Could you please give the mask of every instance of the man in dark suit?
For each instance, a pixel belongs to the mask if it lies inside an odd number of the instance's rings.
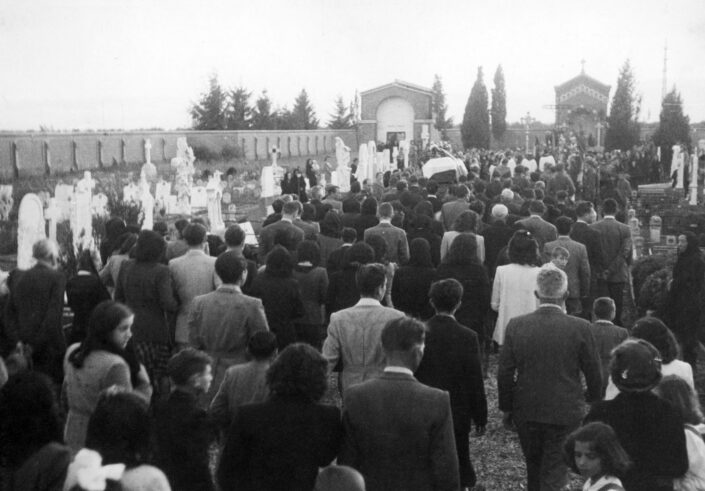
[[[299,243],[304,240],[304,232],[292,222],[298,217],[300,202],[291,201],[284,204],[282,211],[282,219],[267,226],[260,231],[259,242],[259,258],[260,262],[264,263],[267,255],[275,245],[279,244],[287,248],[290,252],[295,253]]]
[[[418,367],[424,352],[424,324],[414,319],[405,317],[391,321],[385,326],[381,339],[387,364],[383,374],[378,378],[350,387],[345,396],[343,418],[344,436],[338,464],[352,466],[363,474],[368,491],[394,491],[459,490],[458,462],[454,438],[449,393],[420,384],[413,376],[413,371]]]
[[[31,352],[34,369],[47,375],[59,386],[63,383],[63,373],[62,360],[67,347],[61,324],[66,279],[58,269],[59,246],[53,241],[48,239],[42,239],[33,244],[32,253],[37,265],[26,271],[16,270],[11,273],[8,282],[10,292],[5,313],[5,336],[7,344],[6,350],[13,350],[19,341],[31,348]]]
[[[589,295],[590,275],[590,267],[587,252],[584,245],[571,239],[569,235],[573,221],[572,219],[566,216],[561,216],[556,221],[556,227],[559,235],[557,240],[546,243],[544,247],[544,262],[551,262],[551,256],[555,248],[562,247],[568,251],[569,255],[566,265],[562,268],[568,276],[568,296],[566,300],[567,313],[571,315],[577,315],[582,313],[582,299]]]
[[[344,265],[345,253],[355,242],[357,238],[357,233],[354,228],[344,227],[341,233],[341,239],[343,240],[343,244],[338,248],[332,251],[329,256],[325,267],[329,276],[335,272],[342,270]]]
[[[578,426],[584,415],[583,389],[580,372],[585,376],[588,402],[600,400],[602,393],[602,378],[599,357],[589,321],[564,314],[564,303],[567,293],[567,277],[564,272],[556,268],[545,267],[538,273],[536,294],[541,304],[535,312],[511,319],[507,326],[505,341],[501,351],[497,378],[498,386],[499,409],[504,412],[504,422],[506,426],[516,425],[522,450],[526,461],[528,486],[529,491],[561,490],[568,482],[568,474],[562,450],[565,437]]]
[[[432,284],[429,294],[431,303],[437,314],[427,321],[426,345],[423,358],[414,376],[422,383],[449,392],[451,405],[456,446],[459,462],[461,487],[473,487],[476,483],[476,475],[469,456],[468,436],[471,430],[471,422],[475,421],[476,435],[484,434],[487,418],[487,407],[477,334],[472,330],[458,323],[454,316],[455,311],[459,308],[463,293],[463,287],[456,279],[445,279]]]
[[[581,201],[576,204],[575,211],[577,219],[570,232],[570,238],[585,245],[587,252],[591,271],[590,280],[590,290],[588,295],[583,298],[583,318],[590,319],[590,315],[593,299],[599,296],[597,289],[597,278],[601,275],[604,270],[604,257],[599,232],[592,229],[589,225],[595,222],[596,217],[596,213],[592,202],[586,201]]]
[[[546,243],[557,239],[557,231],[555,226],[542,218],[542,216],[546,211],[546,205],[541,201],[535,200],[530,202],[529,207],[530,216],[526,218],[519,220],[515,224],[515,228],[524,228],[533,234],[537,241],[539,246],[539,251],[543,251],[543,247]]]
[[[613,300],[608,297],[601,297],[594,300],[592,331],[595,338],[599,356],[600,356],[603,376],[603,390],[607,388],[609,376],[609,366],[611,359],[612,350],[628,338],[629,334],[625,328],[614,325],[612,322],[615,316],[615,305]]]
[[[485,241],[485,265],[488,271],[490,278],[494,277],[496,267],[497,257],[499,253],[509,242],[513,234],[513,230],[506,222],[509,211],[505,205],[501,204],[496,204],[492,207],[491,214],[491,224],[483,229],[481,233]]]
[[[608,197],[603,203],[602,209],[603,213],[603,219],[591,225],[592,229],[600,233],[601,243],[605,258],[604,272],[602,277],[598,277],[598,290],[603,294],[607,293],[615,302],[616,307],[615,324],[622,326],[621,316],[623,308],[624,290],[630,275],[629,270],[632,254],[631,232],[628,226],[616,220],[615,215],[618,209],[617,201]]]

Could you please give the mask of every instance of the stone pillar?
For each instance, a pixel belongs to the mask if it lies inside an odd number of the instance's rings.
[[[291,136],[287,136],[287,156],[290,157],[292,156],[291,147]]]
[[[19,159],[19,154],[17,141],[11,141],[11,149],[13,172],[15,178],[19,177],[19,168],[20,164]]]
[[[257,144],[258,142],[257,137],[254,137],[253,140],[254,156],[254,160],[258,160],[258,151]]]
[[[120,163],[124,165],[125,163],[126,165],[126,150],[127,142],[125,138],[121,138],[120,149]]]
[[[78,164],[77,153],[78,145],[76,141],[72,139],[72,169],[74,170],[78,170]]]
[[[103,158],[103,148],[104,144],[103,140],[99,138],[97,141],[97,157],[98,163],[100,168],[103,168],[105,165]]]

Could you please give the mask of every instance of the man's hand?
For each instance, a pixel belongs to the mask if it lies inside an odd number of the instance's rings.
[[[511,412],[504,412],[502,419],[502,423],[504,428],[509,431],[513,431],[512,432],[516,431],[516,428],[513,421],[513,413]]]

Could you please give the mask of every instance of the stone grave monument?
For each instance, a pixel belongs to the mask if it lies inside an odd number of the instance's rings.
[[[177,212],[183,214],[190,215],[191,213],[193,176],[195,173],[194,163],[195,159],[192,149],[188,145],[185,137],[181,137],[177,139],[177,156],[171,160],[171,167],[176,170],[175,189],[177,196]]]
[[[35,242],[46,237],[44,214],[42,201],[36,194],[28,193],[23,197],[19,207],[18,218],[18,238],[17,267],[22,270],[30,269],[34,264],[32,254],[32,249]]]

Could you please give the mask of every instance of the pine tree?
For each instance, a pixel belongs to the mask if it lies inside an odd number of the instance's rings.
[[[229,101],[226,112],[226,125],[228,130],[246,130],[251,128],[252,109],[249,102],[251,95],[244,87],[239,87],[229,92]]]
[[[491,114],[491,118],[492,134],[495,140],[501,141],[506,131],[507,126],[506,121],[506,97],[505,80],[503,70],[501,64],[497,68],[494,77],[494,88],[492,89]]]
[[[488,102],[488,92],[483,80],[483,74],[482,67],[478,67],[477,78],[473,86],[466,106],[461,129],[461,135],[463,144],[466,149],[471,148],[489,148],[490,140],[490,132]]]
[[[209,89],[207,93],[202,94],[200,102],[192,106],[191,113],[193,124],[193,129],[198,130],[222,130],[226,128],[225,120],[226,96],[219,83],[216,75],[212,75],[209,81]]]
[[[274,117],[275,116],[272,112],[272,104],[266,90],[263,90],[261,96],[256,100],[255,107],[252,112],[252,129],[261,130],[269,130],[274,129],[275,122]]]
[[[443,87],[442,81],[439,75],[435,73],[432,89],[433,93],[432,106],[432,111],[436,116],[435,127],[441,134],[442,139],[447,139],[446,130],[452,127],[454,119],[446,117],[448,106],[447,108],[446,97]]]
[[[315,116],[315,112],[305,89],[302,89],[299,95],[295,100],[294,106],[291,112],[292,114],[294,125],[294,129],[317,129],[319,125],[319,121]]]
[[[672,146],[679,143],[689,146],[691,142],[690,125],[689,117],[683,114],[683,104],[680,93],[674,88],[663,98],[658,127],[653,136],[654,145],[661,147],[662,163],[666,170],[670,169],[670,165],[672,156]]]
[[[616,88],[609,114],[607,131],[605,137],[605,146],[607,150],[619,149],[624,150],[631,149],[639,140],[640,130],[638,120],[641,98],[635,93],[636,85],[629,58],[627,59],[620,70]]]
[[[331,129],[348,129],[352,127],[351,119],[353,118],[349,108],[344,103],[343,98],[340,94],[335,101],[335,112],[330,115],[330,120],[328,126]]]
[[[285,105],[284,107],[276,109],[273,114],[273,129],[280,130],[284,130],[297,129],[293,114]]]

